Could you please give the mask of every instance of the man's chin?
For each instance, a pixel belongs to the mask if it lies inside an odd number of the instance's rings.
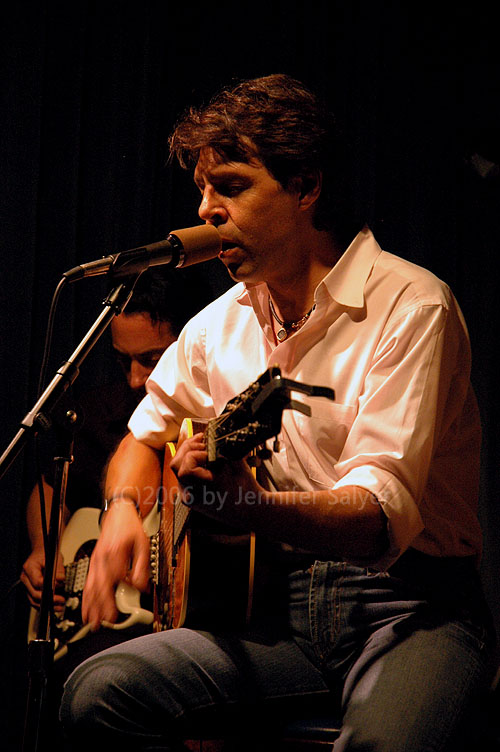
[[[240,279],[239,272],[241,265],[236,263],[231,263],[233,264],[225,264],[226,268],[227,271],[230,277],[235,281],[242,281],[244,280]]]
[[[235,262],[225,263],[226,268],[231,278],[236,282],[241,282],[257,284],[263,280],[256,274],[255,267],[246,261],[239,262],[233,261]]]

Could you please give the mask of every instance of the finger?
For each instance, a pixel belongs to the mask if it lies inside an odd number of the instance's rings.
[[[84,624],[88,624],[92,632],[97,631],[100,627],[102,621],[107,621],[113,623],[117,620],[118,613],[116,605],[114,588],[111,588],[104,584],[98,588],[93,588],[91,597],[84,591],[82,602],[82,620]]]
[[[117,619],[117,612],[115,600],[115,587],[121,577],[105,565],[103,567],[91,559],[91,562],[87,579],[82,598],[82,618],[84,623],[88,623],[93,631],[99,629],[102,620],[113,622]],[[123,575],[124,577],[126,567],[123,567]]]
[[[28,577],[23,572],[20,577],[22,583],[26,589],[28,599],[31,605],[38,608],[40,604],[41,598],[41,589],[35,588],[32,584]]]
[[[181,448],[187,446],[192,448],[201,446],[204,447],[206,446],[204,435],[202,432],[198,432],[188,439],[181,443]]]
[[[205,451],[195,451],[188,454],[181,462],[178,467],[174,468],[174,472],[180,484],[184,484],[198,481],[209,482],[213,479],[212,471],[206,466],[207,455]]]
[[[144,591],[148,588],[150,577],[150,548],[148,540],[146,540],[143,545],[139,546],[137,553],[133,556],[132,564],[129,576],[129,580],[132,585],[142,591]]]
[[[199,468],[206,469],[207,457],[207,452],[204,450],[197,450],[193,449],[183,459],[179,469],[179,476],[183,475],[187,475]]]
[[[197,466],[188,472],[179,474],[178,478],[180,486],[186,488],[193,486],[194,488],[213,483],[214,477],[212,471],[207,468],[201,466]]]
[[[63,583],[65,579],[65,569],[63,561],[61,554],[59,554],[57,562],[56,577],[58,581]]]
[[[42,587],[38,588],[34,587],[28,578],[23,574],[21,574],[20,579],[26,589],[29,603],[36,608],[40,608],[42,597]],[[65,596],[55,593],[53,594],[53,604],[55,609],[59,611],[65,606]]]
[[[180,466],[184,458],[193,450],[205,450],[205,445],[202,434],[197,434],[194,436],[184,441],[177,450],[170,464],[173,469]]]
[[[42,567],[39,562],[34,562],[29,558],[24,564],[22,570],[21,578],[24,583],[28,582],[35,588],[41,590],[43,583],[43,572]]]

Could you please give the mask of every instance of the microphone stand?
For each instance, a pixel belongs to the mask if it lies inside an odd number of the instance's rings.
[[[73,440],[73,430],[77,415],[70,410],[66,417],[66,425],[61,432],[55,458],[54,494],[51,509],[42,595],[36,638],[30,642],[28,652],[28,673],[29,681],[22,752],[29,752],[47,748],[42,737],[42,722],[53,658],[53,647],[51,635],[51,620],[58,548],[59,526],[64,507],[68,469],[71,459]],[[124,278],[108,295],[103,303],[105,307],[69,359],[63,363],[43,393],[21,422],[21,428],[0,458],[0,479],[31,436],[35,435],[41,430],[48,430],[51,424],[50,416],[56,404],[78,375],[82,363],[116,315],[122,312],[130,297],[140,273],[128,278]]]
[[[49,698],[48,693],[54,657],[54,647],[51,633],[53,614],[53,600],[59,541],[60,527],[65,500],[68,469],[72,459],[74,429],[77,417],[74,411],[69,410],[64,417],[63,425],[57,430],[56,452],[54,458],[54,475],[53,492],[46,546],[45,567],[41,601],[36,630],[36,637],[28,644],[28,689],[22,750],[48,749],[49,745],[43,724],[45,717],[43,712]]]

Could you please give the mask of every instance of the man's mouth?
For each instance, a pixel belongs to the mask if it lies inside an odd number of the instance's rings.
[[[222,244],[222,248],[220,252],[219,253],[219,257],[222,258],[226,255],[225,254],[232,250],[236,248],[236,245],[231,241],[223,241]]]

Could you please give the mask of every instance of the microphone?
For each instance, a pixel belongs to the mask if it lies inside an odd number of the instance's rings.
[[[67,281],[72,282],[86,277],[102,275],[111,272],[114,278],[118,278],[140,273],[151,266],[165,265],[177,268],[185,267],[208,260],[217,256],[222,247],[220,235],[213,225],[201,225],[194,227],[173,231],[164,240],[106,256],[96,260],[82,264],[64,272],[63,276]]]

